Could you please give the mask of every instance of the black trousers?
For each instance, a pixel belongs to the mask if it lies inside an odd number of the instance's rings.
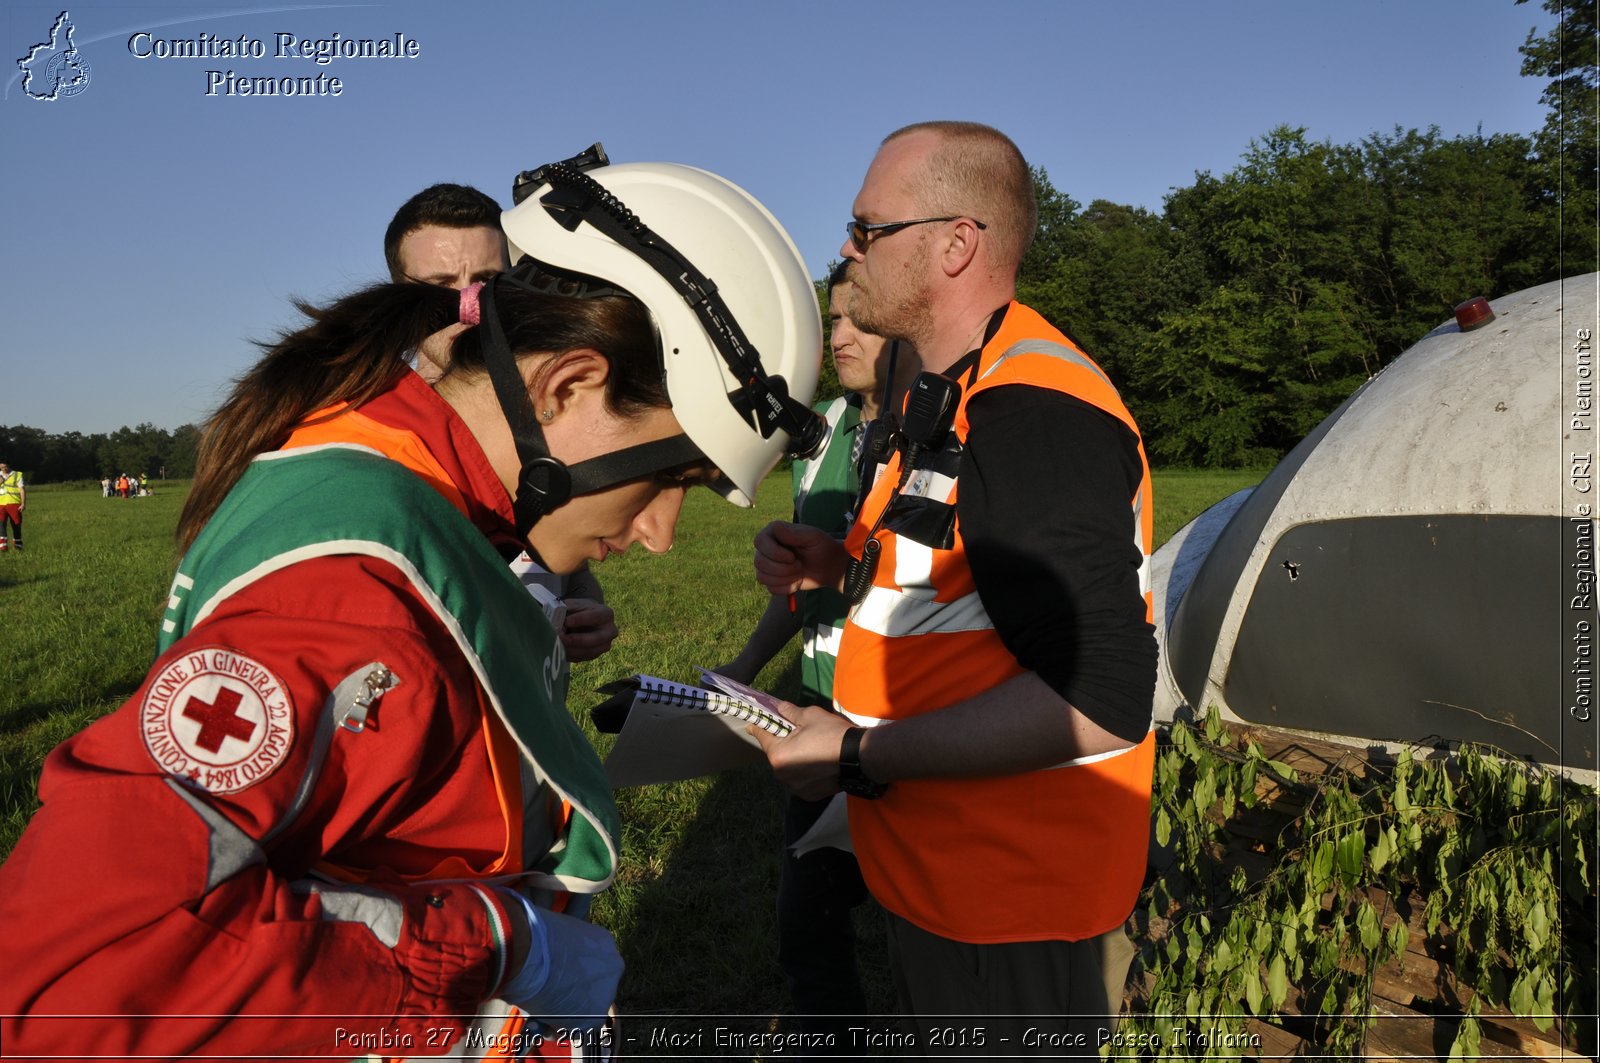
[[[867,1006],[856,963],[856,940],[850,910],[864,902],[868,895],[854,854],[833,848],[818,849],[797,857],[788,848],[807,832],[827,806],[829,801],[805,801],[791,795],[787,801],[783,834],[784,852],[779,881],[777,915],[780,965],[788,978],[794,1010],[801,1029],[808,1033],[836,1033],[841,1046],[851,1043],[844,1031],[866,1013]]]
[[[1077,942],[1045,941],[977,945],[946,939],[887,912],[889,956],[906,1038],[905,1055],[991,1057],[1025,1056],[1056,1059],[1099,1058],[1098,1048],[1113,1030],[1122,999],[1109,1000],[1107,986],[1125,977],[1132,950],[1120,928],[1109,935]],[[1120,974],[1109,970],[1120,962]],[[1005,903],[1002,894],[992,902]]]

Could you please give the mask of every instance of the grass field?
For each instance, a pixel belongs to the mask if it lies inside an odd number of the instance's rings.
[[[174,483],[143,499],[102,499],[97,489],[30,487],[26,524],[27,553],[0,555],[0,626],[6,641],[9,680],[0,691],[0,858],[10,851],[35,808],[37,776],[45,755],[60,741],[118,706],[140,683],[153,656],[156,626],[175,559],[172,535],[186,484]],[[710,779],[625,791],[618,796],[624,823],[623,865],[616,885],[596,906],[596,918],[615,932],[629,964],[620,997],[624,1010],[773,1015],[787,1010],[787,994],[774,958],[773,913],[782,794],[765,771],[753,768]],[[751,537],[768,520],[788,516],[788,477],[776,474],[764,484],[754,511],[729,507],[706,491],[690,493],[674,551],[663,558],[637,551],[607,563],[598,571],[623,633],[610,655],[574,668],[570,703],[585,724],[596,686],[636,671],[689,680],[696,665],[715,666],[734,657],[766,603],[766,593],[751,578]],[[1155,482],[1157,540],[1163,541],[1214,501],[1259,480],[1265,470],[1157,472]],[[862,911],[863,973],[880,1011],[890,1007],[875,912]],[[798,655],[797,642],[767,668],[759,685],[793,696]],[[603,753],[612,739],[589,732]]]

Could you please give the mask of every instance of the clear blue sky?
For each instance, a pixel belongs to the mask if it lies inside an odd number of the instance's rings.
[[[1519,76],[1519,43],[1554,23],[1539,5],[1499,0],[1341,0],[1337,3],[1067,0],[874,0],[466,2],[272,5],[96,0],[67,6],[91,80],[79,94],[44,103],[26,96],[16,62],[47,37],[62,6],[8,1],[4,11],[0,278],[0,424],[97,433],[147,421],[168,429],[203,418],[256,353],[250,343],[295,322],[290,296],[323,301],[382,275],[381,235],[396,206],[421,187],[443,179],[477,185],[507,204],[513,174],[603,140],[614,161],[671,160],[706,167],[750,189],[789,229],[815,276],[834,258],[859,180],[882,134],[909,122],[939,117],[981,120],[1007,131],[1063,192],[1086,204],[1097,197],[1159,210],[1165,195],[1201,171],[1228,172],[1251,141],[1279,124],[1306,126],[1312,138],[1346,144],[1376,131],[1437,125],[1446,135],[1534,131],[1543,123],[1539,81]],[[416,59],[337,59],[327,65],[274,55],[278,32],[302,39],[407,37],[421,49]],[[343,94],[294,98],[206,96],[209,69],[247,76],[339,77]],[[130,49],[158,39],[260,39],[266,58],[138,58]]]

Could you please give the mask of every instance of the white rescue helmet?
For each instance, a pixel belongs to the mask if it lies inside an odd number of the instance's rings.
[[[501,216],[514,264],[530,257],[541,269],[560,276],[578,275],[627,292],[645,305],[656,327],[668,397],[675,415],[691,443],[724,474],[715,488],[736,505],[751,506],[757,487],[786,450],[804,455],[820,444],[819,420],[809,409],[821,369],[822,337],[815,293],[802,258],[786,231],[754,197],[719,175],[671,162],[608,165],[598,144],[583,155],[520,175],[514,194],[517,204]]]

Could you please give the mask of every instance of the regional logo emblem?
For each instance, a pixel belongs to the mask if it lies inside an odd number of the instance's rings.
[[[63,10],[51,28],[49,40],[33,46],[26,55],[16,61],[23,74],[22,89],[29,98],[49,102],[76,95],[88,88],[91,73],[89,64],[72,42],[75,27],[68,11]]]
[[[147,750],[162,769],[212,793],[225,794],[241,791],[267,778],[285,762],[294,741],[293,709],[282,681],[257,661],[231,651],[214,647],[194,651],[170,662],[150,682],[140,708],[140,728]]]

